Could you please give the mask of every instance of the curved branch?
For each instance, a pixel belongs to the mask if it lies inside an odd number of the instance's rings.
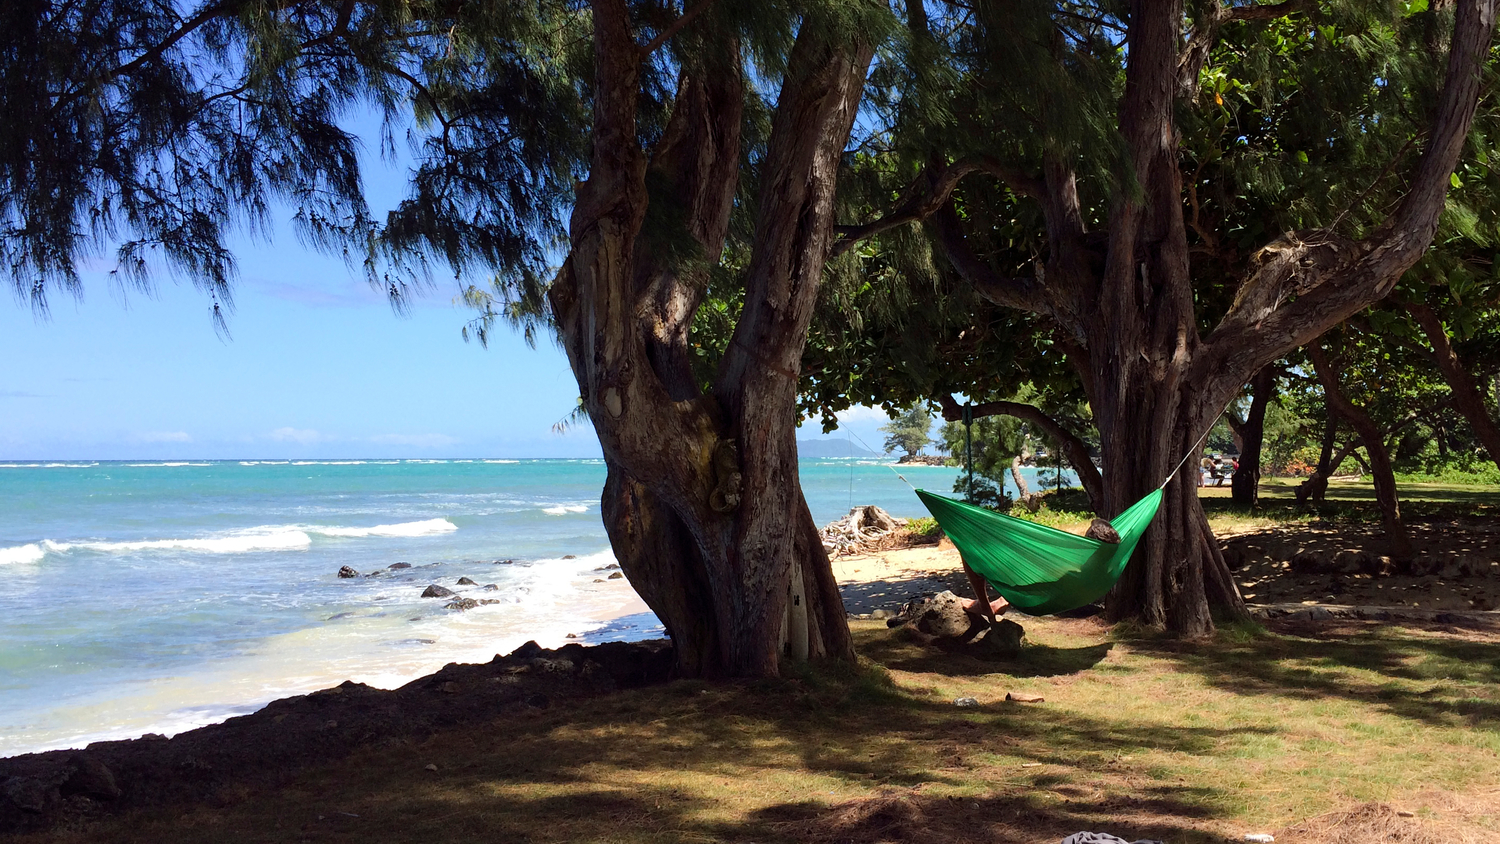
[[[938,247],[960,276],[985,298],[998,305],[1036,313],[1046,313],[1046,307],[1041,283],[1038,279],[1002,277],[974,253],[961,231],[957,215],[950,201],[931,217]]]
[[[645,60],[658,48],[688,25],[712,4],[713,0],[702,0],[698,4],[687,10],[665,29],[649,42],[641,48],[641,60]]]
[[[970,406],[970,416],[974,419],[998,415],[1010,416],[1034,424],[1061,445],[1061,449],[1073,467],[1096,513],[1102,516],[1104,512],[1104,495],[1102,477],[1089,455],[1087,444],[1079,437],[1035,405],[1010,401],[991,401]],[[939,397],[944,419],[951,422],[963,420],[963,409],[950,393]]]
[[[966,158],[949,164],[936,172],[924,169],[906,191],[907,198],[897,207],[879,219],[861,225],[836,227],[834,231],[841,236],[832,249],[831,257],[842,255],[860,241],[905,224],[927,219],[941,209],[961,180],[973,172],[984,172],[996,177],[1015,193],[1039,199],[1046,194],[1043,182],[988,156]]]

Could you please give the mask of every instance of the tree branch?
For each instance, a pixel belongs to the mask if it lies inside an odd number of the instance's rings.
[[[714,0],[702,0],[698,4],[687,10],[665,29],[649,42],[641,48],[641,57],[643,61],[667,41],[678,33],[700,15]]]
[[[1430,245],[1443,209],[1450,176],[1462,150],[1476,110],[1483,61],[1487,55],[1496,16],[1496,0],[1459,0],[1445,81],[1429,134],[1430,139],[1407,193],[1391,217],[1364,240],[1350,243],[1327,229],[1285,235],[1257,253],[1251,274],[1222,321],[1205,342],[1211,349],[1202,358],[1238,372],[1252,372],[1292,347],[1305,345],[1335,325],[1384,297]]]
[[[941,208],[961,179],[967,175],[981,169],[978,159],[968,158],[948,165],[935,174],[925,168],[907,190],[905,201],[881,218],[862,225],[850,226],[836,226],[835,231],[840,237],[831,249],[831,257],[842,255],[860,241],[908,223],[925,219]]]
[[[1041,314],[1046,312],[1046,305],[1040,281],[1036,279],[1002,277],[974,253],[962,233],[957,215],[950,200],[931,219],[937,238],[937,245],[949,262],[964,280],[986,299],[998,305]]]
[[[970,406],[970,418],[975,419],[998,415],[1010,416],[1034,424],[1059,443],[1090,499],[1091,505],[1097,514],[1104,515],[1104,495],[1102,477],[1089,455],[1086,443],[1056,420],[1034,405],[1010,401],[991,401]],[[945,420],[950,422],[963,420],[963,409],[950,392],[938,398]]]

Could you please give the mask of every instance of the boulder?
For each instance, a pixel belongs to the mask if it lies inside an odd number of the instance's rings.
[[[42,813],[46,808],[50,797],[53,797],[53,787],[45,781],[32,777],[12,776],[0,783],[0,797],[26,812],[36,814]]]
[[[969,641],[987,626],[987,622],[964,612],[961,599],[949,590],[939,593],[927,593],[912,599],[902,606],[895,616],[886,621],[889,628],[903,628],[929,639],[954,639]]]
[[[433,584],[427,587],[423,592],[421,597],[428,598],[444,598],[451,597],[455,594],[453,591],[439,585]]]
[[[576,555],[570,554],[565,554],[560,559],[564,560],[568,560],[577,559]]]
[[[408,569],[412,567],[410,563],[404,562],[398,562],[389,566],[389,570],[397,570]]]
[[[1326,552],[1310,551],[1300,551],[1290,559],[1291,571],[1298,574],[1320,574],[1333,573],[1337,567],[1331,557]]]
[[[445,605],[444,609],[463,611],[475,608],[480,605],[478,601],[470,598],[458,598]]]
[[[987,651],[995,655],[1009,657],[1019,655],[1025,635],[1024,628],[1019,624],[1011,620],[1002,618],[986,633],[981,641]]]
[[[1345,549],[1340,551],[1334,556],[1333,565],[1335,571],[1341,574],[1355,574],[1369,572],[1374,565],[1369,554],[1364,551],[1356,549]]]
[[[491,583],[483,586],[482,591],[492,592],[495,591],[499,591],[500,588],[497,584]]]
[[[337,574],[338,578],[355,578],[360,576],[360,573],[356,570],[349,566],[345,565],[340,568]]]
[[[457,581],[457,585],[462,585],[473,586],[478,584],[475,581],[465,576],[466,577],[460,577]]]
[[[624,575],[622,573],[617,571],[612,573],[608,576],[607,580],[623,579]]]
[[[111,800],[119,798],[123,793],[117,783],[112,771],[101,761],[87,754],[77,753],[68,758],[68,776],[61,784],[60,791],[64,796],[79,795],[100,800]]]

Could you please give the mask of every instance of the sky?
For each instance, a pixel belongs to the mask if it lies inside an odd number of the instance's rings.
[[[267,240],[240,237],[230,243],[240,268],[227,339],[214,331],[208,296],[186,282],[158,276],[152,295],[124,291],[108,278],[109,257],[94,258],[85,266],[83,296],[52,295],[50,315],[42,319],[13,295],[0,300],[0,460],[75,459],[277,459],[350,457],[598,457],[599,444],[587,424],[559,435],[551,429],[575,407],[578,390],[563,352],[545,335],[532,350],[514,330],[495,331],[488,349],[462,339],[459,331],[472,314],[456,303],[457,281],[439,281],[401,317],[341,259],[304,247],[283,223]],[[365,160],[367,191],[374,209],[394,203],[404,190],[404,164]],[[857,407],[842,416],[856,437],[879,449],[884,412]],[[813,421],[798,437],[825,437]]]

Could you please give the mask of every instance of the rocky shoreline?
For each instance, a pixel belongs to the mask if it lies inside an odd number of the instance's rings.
[[[531,642],[486,664],[453,664],[390,692],[351,682],[309,694],[276,700],[259,711],[168,738],[153,734],[135,740],[96,742],[81,750],[59,750],[0,759],[0,835],[74,826],[97,818],[147,807],[201,802],[240,787],[276,787],[311,765],[327,763],[366,746],[414,745],[441,730],[470,727],[483,730],[498,719],[527,718],[539,711],[612,692],[667,681],[672,663],[670,643],[660,640],[544,649]]]

